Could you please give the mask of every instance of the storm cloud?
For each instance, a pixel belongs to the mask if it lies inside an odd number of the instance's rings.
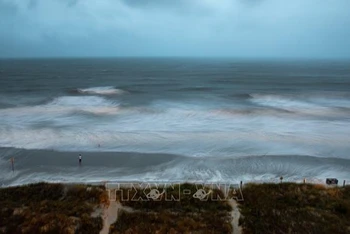
[[[0,57],[27,57],[136,56],[214,56],[251,57],[255,58],[266,57],[350,58],[350,0],[344,0],[228,0],[71,0],[0,0]]]

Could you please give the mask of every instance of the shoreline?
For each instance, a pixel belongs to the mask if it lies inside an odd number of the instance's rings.
[[[111,152],[82,152],[82,163],[79,167],[77,152],[63,152],[43,150],[22,150],[10,148],[0,148],[0,186],[3,187],[42,182],[54,183],[102,183],[106,181],[117,183],[122,182],[176,183],[180,182],[213,183],[247,183],[278,183],[281,175],[286,182],[302,182],[305,178],[308,183],[325,183],[326,178],[337,178],[341,184],[343,180],[350,181],[350,160],[339,158],[326,158],[297,155],[270,155],[238,157],[188,157],[180,155],[157,153]],[[14,170],[12,173],[10,158],[15,157]]]
[[[80,182],[53,181],[39,181],[31,183],[20,184],[0,185],[0,188],[6,188],[26,186],[39,183],[56,184],[72,185],[101,186],[120,184],[125,185],[130,184],[139,185],[143,185],[147,184],[152,185],[160,185],[162,186],[167,185],[186,184],[209,185],[225,185],[240,186],[240,183],[233,183],[225,181],[214,181],[210,182],[206,181],[195,181],[191,180],[185,181],[149,181],[143,180],[145,181],[139,180],[115,180],[111,181],[102,181]],[[282,183],[307,184],[318,185],[330,186],[334,187],[343,187],[343,181],[338,180],[338,184],[328,185],[327,183],[320,180],[306,180],[306,183],[302,180],[300,181],[283,181]],[[247,184],[279,184],[282,182],[276,180],[274,181],[247,181],[242,183],[243,187]],[[350,179],[345,181],[345,186],[350,185]]]

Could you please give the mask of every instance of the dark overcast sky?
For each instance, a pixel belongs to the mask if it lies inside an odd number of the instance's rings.
[[[144,56],[212,56],[247,57],[260,58],[264,57],[321,58],[350,58],[350,0],[0,0],[0,57],[45,57]]]

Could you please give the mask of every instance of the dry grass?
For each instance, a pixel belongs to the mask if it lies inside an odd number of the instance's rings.
[[[327,188],[324,186],[307,184],[282,183],[284,184],[250,184],[245,187],[243,191],[245,200],[241,205],[241,213],[244,217],[240,221],[243,226],[244,233],[308,233],[312,234],[331,233],[350,233],[350,187],[340,188]]]
[[[147,199],[146,195],[151,189],[144,192],[139,190],[131,191],[121,190],[117,196],[123,205],[134,208],[134,212],[120,211],[118,221],[111,226],[110,233],[114,234],[119,233],[192,233],[232,233],[231,219],[230,215],[231,207],[227,201],[218,201],[214,199],[219,196],[224,197],[220,190],[212,190],[210,195],[204,202],[192,196],[197,190],[196,186],[192,184],[182,184],[179,192],[179,187],[170,187],[166,188],[167,197],[179,198],[180,194],[180,201],[172,201],[166,200],[165,194],[155,201],[151,199]],[[138,201],[133,201],[126,196],[132,197],[136,194],[141,195],[142,200]],[[188,194],[183,194],[184,189],[191,192]],[[203,188],[208,192],[211,190],[208,188]],[[124,197],[124,201],[120,198]]]
[[[281,184],[250,184],[245,186],[243,191],[244,201],[240,203],[241,215],[240,221],[244,233],[308,233],[312,234],[333,233],[350,233],[350,187],[340,188],[328,188],[319,185],[305,184],[285,183]],[[102,218],[90,216],[97,206],[108,205],[109,201],[104,187],[90,187],[83,185],[69,185],[40,183],[18,187],[0,189],[0,233],[20,234],[25,233],[98,233],[102,228]],[[147,191],[129,190],[129,195],[125,189],[118,192],[117,197],[123,205],[132,209],[120,211],[118,221],[111,226],[110,233],[220,233],[232,233],[230,212],[231,208],[226,201],[216,201],[215,197],[224,197],[221,191],[216,189],[211,190],[211,195],[204,202],[192,196],[199,188],[192,184],[182,184],[180,194],[177,187],[166,188],[166,196],[176,198],[181,195],[180,201],[170,201],[165,199],[165,195],[154,201],[146,197]],[[142,198],[138,201],[133,201],[123,196],[138,194]],[[209,192],[210,188],[204,188],[205,192]],[[183,194],[185,189],[191,193]]]
[[[225,233],[232,233],[232,228],[230,222],[230,217],[225,213],[216,213],[212,214],[208,212],[196,213],[173,213],[169,211],[155,212],[144,212],[140,211],[134,212],[129,212],[121,211],[117,222],[113,224],[109,232],[113,234],[120,233],[157,233],[161,234],[172,233],[216,233],[220,234]]]
[[[102,226],[102,217],[90,217],[93,211],[106,197],[106,193],[102,187],[93,187],[87,190],[87,186],[81,185],[72,185],[52,184],[40,183],[38,184],[32,184],[18,187],[4,188],[0,189],[0,233],[12,233],[16,234],[27,233],[58,233],[62,234],[69,233],[98,233]]]
[[[173,187],[167,187],[165,191],[166,191],[166,197],[165,195],[156,200],[149,199],[146,197],[147,193],[153,188],[149,188],[145,190],[141,190],[139,189],[135,190],[123,189],[117,192],[117,198],[121,203],[122,205],[132,207],[133,209],[158,211],[169,210],[180,212],[192,212],[213,211],[211,212],[220,211],[231,211],[231,207],[226,201],[220,202],[215,200],[215,198],[224,198],[224,195],[221,190],[217,189],[212,189],[204,187],[205,192],[209,192],[210,190],[210,194],[204,202],[192,196],[198,189],[195,184],[190,184],[186,183],[186,184],[177,185]],[[140,195],[141,199],[139,201],[135,201],[131,199],[136,195],[134,194]],[[168,201],[171,197],[175,199],[180,199],[180,202],[174,201]],[[190,191],[187,195],[183,192],[184,190]],[[122,196],[125,199],[121,199]]]

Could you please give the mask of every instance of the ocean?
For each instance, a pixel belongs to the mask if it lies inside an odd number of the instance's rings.
[[[0,187],[44,181],[52,182],[153,181],[172,182],[185,181],[234,183],[252,181],[275,182],[283,175],[285,181],[323,181],[329,177],[350,180],[350,61],[296,60],[253,60],[177,58],[116,58],[112,59],[44,59],[0,60]],[[11,167],[10,157],[15,159],[15,171]],[[82,154],[82,166],[78,164],[78,154]]]

